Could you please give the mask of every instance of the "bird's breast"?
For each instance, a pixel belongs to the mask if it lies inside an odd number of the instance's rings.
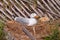
[[[29,19],[29,23],[28,26],[32,26],[36,24],[37,22],[37,20],[35,19]]]

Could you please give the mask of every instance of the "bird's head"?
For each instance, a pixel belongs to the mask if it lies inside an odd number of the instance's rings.
[[[33,13],[29,16],[32,18],[39,19],[40,17],[35,13]]]

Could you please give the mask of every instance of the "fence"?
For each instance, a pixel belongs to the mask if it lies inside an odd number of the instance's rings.
[[[37,14],[41,17],[45,14],[51,19],[54,20],[60,18],[60,0],[38,0],[35,2],[24,0],[4,0],[0,1],[0,20],[4,22],[9,20],[13,20],[12,19],[11,15],[13,14],[17,16],[28,17],[30,17],[30,14],[33,12]],[[35,5],[35,3],[36,3],[36,4]]]

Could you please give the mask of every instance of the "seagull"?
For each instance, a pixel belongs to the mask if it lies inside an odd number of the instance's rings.
[[[17,22],[24,24],[28,26],[32,26],[33,27],[33,29],[34,35],[36,33],[35,30],[35,26],[34,28],[33,26],[37,24],[38,21],[36,20],[40,17],[35,13],[32,13],[30,16],[30,18],[22,17],[16,17],[13,15],[12,14],[12,18]]]

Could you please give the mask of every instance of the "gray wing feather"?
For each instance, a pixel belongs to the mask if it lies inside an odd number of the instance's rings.
[[[18,17],[17,16],[16,21],[24,24],[28,24],[29,22],[28,18]]]

